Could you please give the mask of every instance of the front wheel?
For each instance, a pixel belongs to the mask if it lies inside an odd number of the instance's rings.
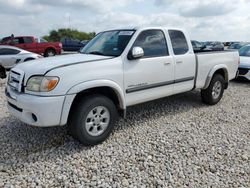
[[[83,145],[95,145],[100,143],[107,139],[114,127],[117,117],[117,111],[116,107],[112,101],[108,98],[104,96],[100,95],[91,95],[93,96],[88,96],[81,99],[76,102],[78,103],[74,105],[69,118],[68,127],[73,137],[80,141]]]
[[[217,104],[221,99],[223,95],[225,87],[225,81],[223,76],[218,74],[216,74],[212,79],[208,88],[204,90],[201,91],[201,93],[202,101],[207,104],[212,105]]]

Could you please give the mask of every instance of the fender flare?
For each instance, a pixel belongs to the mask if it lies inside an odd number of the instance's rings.
[[[53,46],[46,46],[44,49],[44,53],[45,53],[50,49],[54,50],[57,54],[57,51],[55,47]]]
[[[76,94],[77,94],[85,90],[100,87],[108,87],[112,89],[116,94],[118,98],[119,102],[119,104],[120,108],[125,110],[126,109],[126,105],[125,100],[124,93],[121,87],[115,82],[111,80],[90,80],[92,81],[88,81],[77,84],[72,87],[67,91],[67,95]]]
[[[207,89],[208,88],[213,77],[215,72],[219,70],[223,70],[225,74],[225,81],[227,84],[229,80],[228,79],[228,67],[224,64],[218,64],[220,65],[215,65],[209,72],[206,80],[205,85],[203,89]]]

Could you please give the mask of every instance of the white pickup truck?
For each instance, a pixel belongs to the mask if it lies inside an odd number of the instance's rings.
[[[6,93],[9,111],[15,116],[25,123],[36,126],[59,126],[67,125],[71,134],[82,143],[86,145],[98,144],[106,139],[112,131],[117,118],[119,114],[125,116],[127,107],[152,100],[201,88],[201,97],[204,102],[211,105],[218,103],[222,97],[224,91],[228,86],[229,81],[235,78],[238,67],[239,56],[238,52],[234,51],[194,53],[190,39],[187,33],[180,29],[156,27],[139,28],[115,30],[101,32],[84,47],[79,54],[42,59],[20,64],[11,70],[7,82]]]

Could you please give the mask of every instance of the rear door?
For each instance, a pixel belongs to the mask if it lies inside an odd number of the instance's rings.
[[[134,47],[141,47],[144,51],[144,55],[142,58],[135,60],[128,60],[127,57],[124,61],[124,81],[126,97],[126,101],[128,106],[147,101],[173,94],[173,84],[174,62],[173,57],[169,55],[167,41],[165,37],[164,31],[160,30],[145,30],[140,32],[130,50]]]
[[[174,59],[175,63],[174,80],[175,84],[174,85],[174,93],[179,93],[184,92],[190,90],[194,87],[194,83],[196,67],[196,62],[195,55],[193,51],[192,46],[190,42],[188,43],[185,35],[182,31],[178,30],[169,30],[169,34],[173,49]]]

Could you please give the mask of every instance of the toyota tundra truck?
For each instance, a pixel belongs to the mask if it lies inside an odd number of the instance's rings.
[[[221,100],[224,90],[228,88],[229,81],[235,78],[238,67],[239,55],[237,51],[205,52],[194,52],[187,32],[181,29],[157,27],[138,27],[130,29],[110,30],[99,33],[77,54],[58,57],[46,58],[23,63],[18,65],[11,70],[7,82],[6,93],[9,112],[25,123],[35,126],[47,127],[67,125],[71,135],[85,145],[94,145],[102,142],[109,136],[119,115],[125,117],[127,107],[172,95],[190,91],[200,88],[202,101],[209,105],[214,105]]]

